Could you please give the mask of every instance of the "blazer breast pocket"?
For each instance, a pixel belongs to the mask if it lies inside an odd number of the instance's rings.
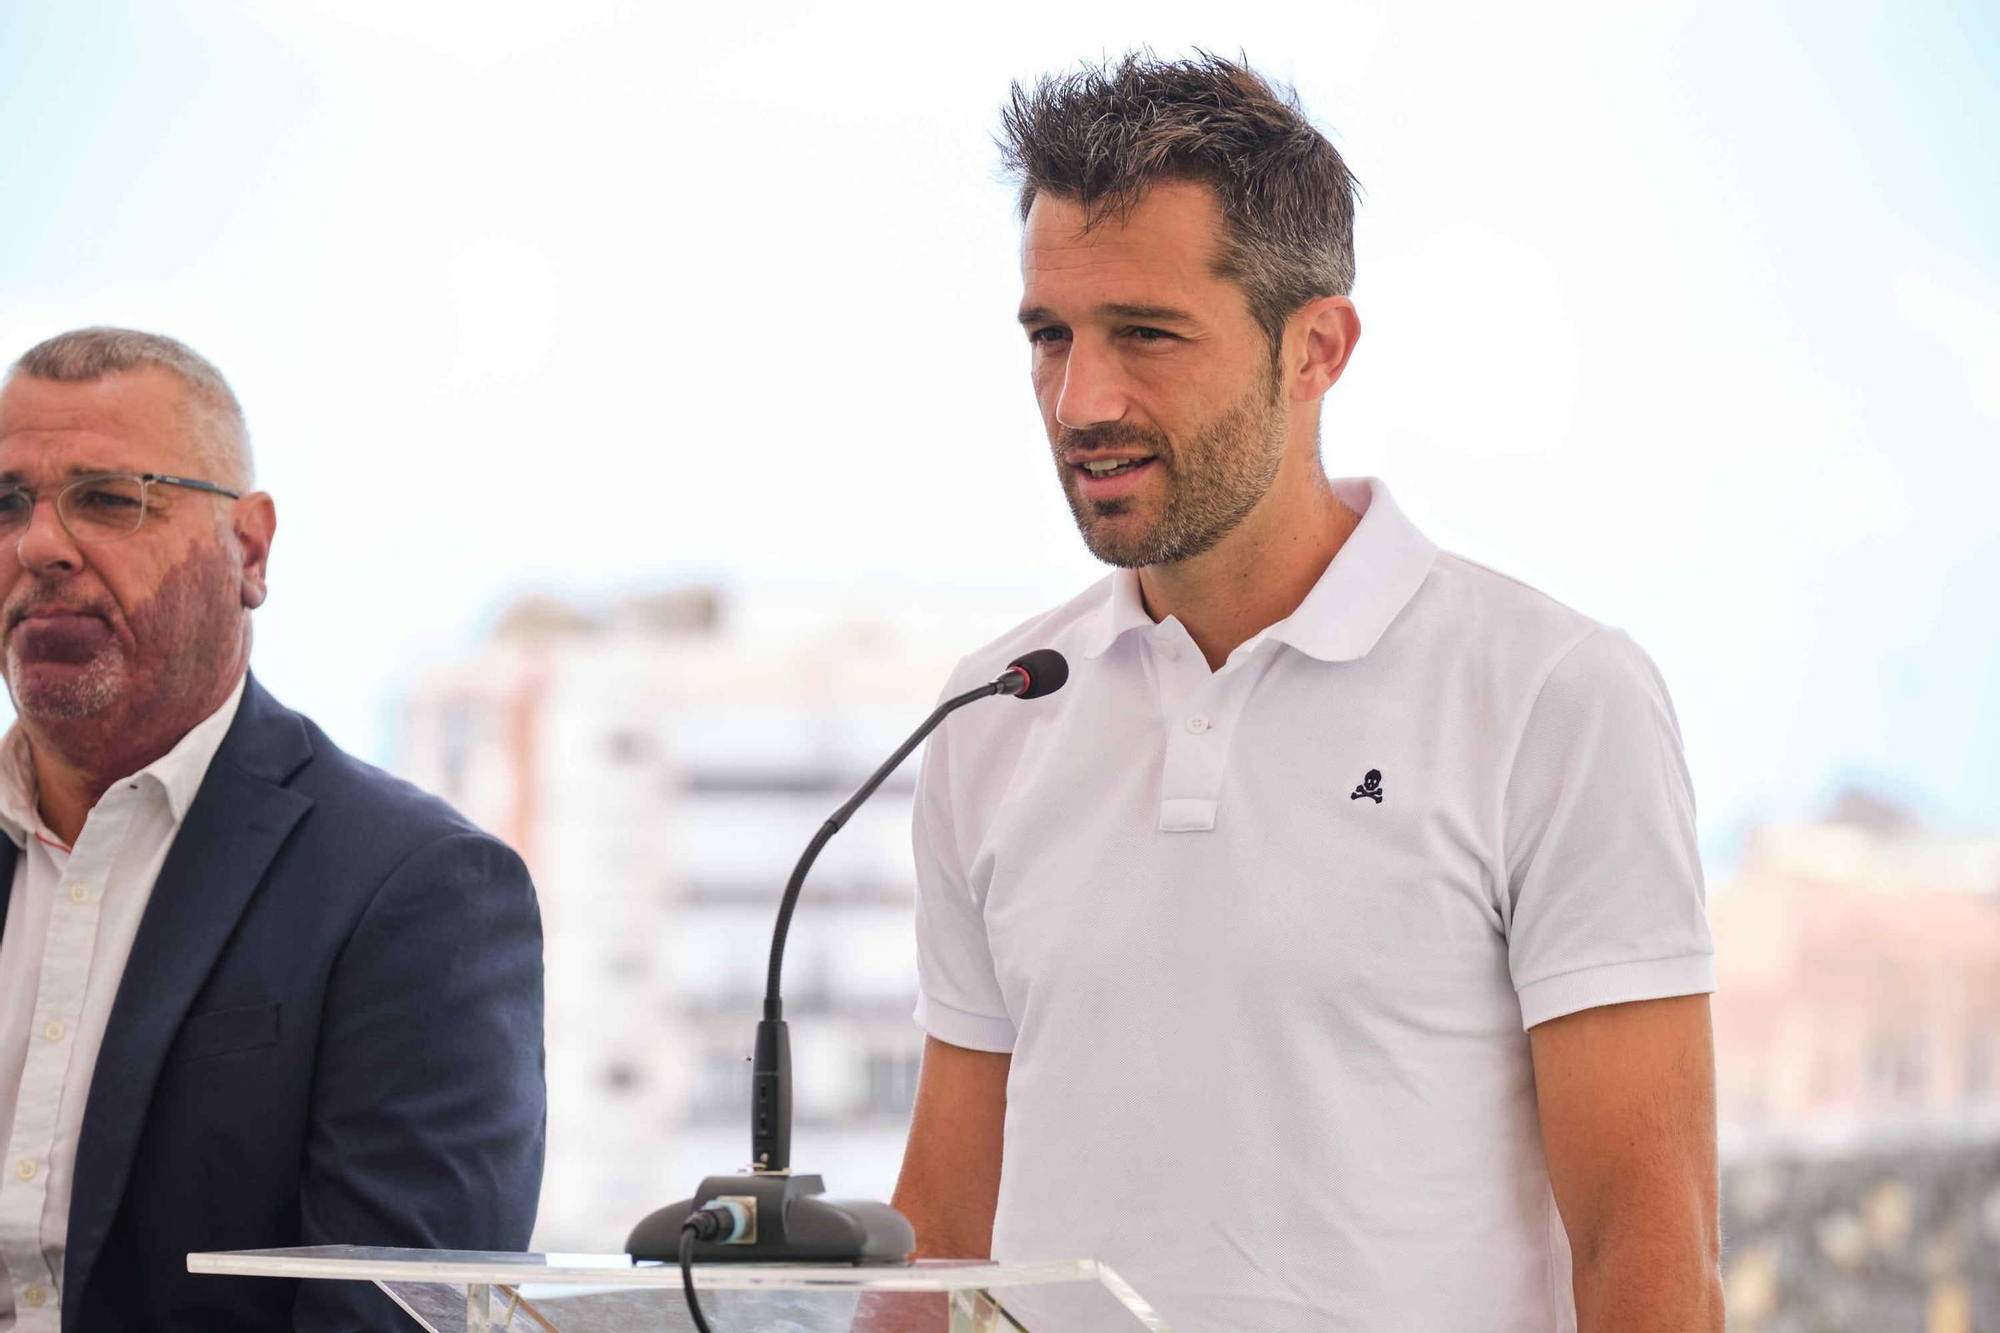
[[[273,1002],[268,1004],[225,1008],[192,1015],[184,1020],[169,1057],[170,1064],[273,1045],[279,1040],[281,1004]]]

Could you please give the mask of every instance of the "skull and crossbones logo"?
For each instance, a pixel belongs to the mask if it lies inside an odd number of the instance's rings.
[[[1383,801],[1382,776],[1379,770],[1371,770],[1366,773],[1363,783],[1351,793],[1350,800],[1370,798],[1378,804]]]

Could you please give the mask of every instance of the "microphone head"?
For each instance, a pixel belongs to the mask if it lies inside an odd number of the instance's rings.
[[[1040,649],[1028,653],[1010,663],[1009,670],[1020,672],[1027,680],[1027,685],[1015,696],[1022,699],[1039,698],[1053,693],[1063,687],[1068,678],[1069,670],[1066,660],[1060,653],[1052,649]]]

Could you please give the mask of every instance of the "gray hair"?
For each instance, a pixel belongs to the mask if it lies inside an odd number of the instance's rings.
[[[1019,211],[1023,222],[1041,192],[1083,205],[1087,230],[1109,217],[1128,218],[1148,186],[1167,179],[1201,183],[1214,190],[1223,214],[1225,237],[1214,272],[1241,285],[1276,357],[1287,319],[1314,297],[1350,294],[1354,282],[1353,225],[1357,185],[1334,146],[1307,120],[1293,91],[1272,84],[1242,63],[1199,51],[1194,58],[1164,61],[1144,52],[1039,80],[1032,88],[1013,83],[999,142],[1006,170],[1019,180]]]
[[[248,489],[253,482],[253,465],[246,422],[239,402],[223,375],[212,363],[185,344],[161,334],[114,327],[89,327],[59,334],[34,346],[17,360],[7,373],[60,382],[89,382],[149,365],[162,369],[180,381],[199,419],[195,428],[207,464],[223,474],[213,479],[237,489]]]

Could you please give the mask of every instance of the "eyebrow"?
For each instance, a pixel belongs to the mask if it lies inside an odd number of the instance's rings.
[[[132,471],[132,469],[79,463],[72,465],[61,475],[67,479],[120,474]],[[0,472],[0,484],[13,485],[20,485],[27,474],[18,469],[8,469]]]
[[[1195,323],[1194,316],[1178,308],[1156,305],[1120,303],[1108,303],[1097,306],[1092,313],[1102,316],[1159,323]],[[1036,306],[1022,308],[1016,318],[1024,326],[1053,322],[1059,322],[1053,311],[1045,307]]]

